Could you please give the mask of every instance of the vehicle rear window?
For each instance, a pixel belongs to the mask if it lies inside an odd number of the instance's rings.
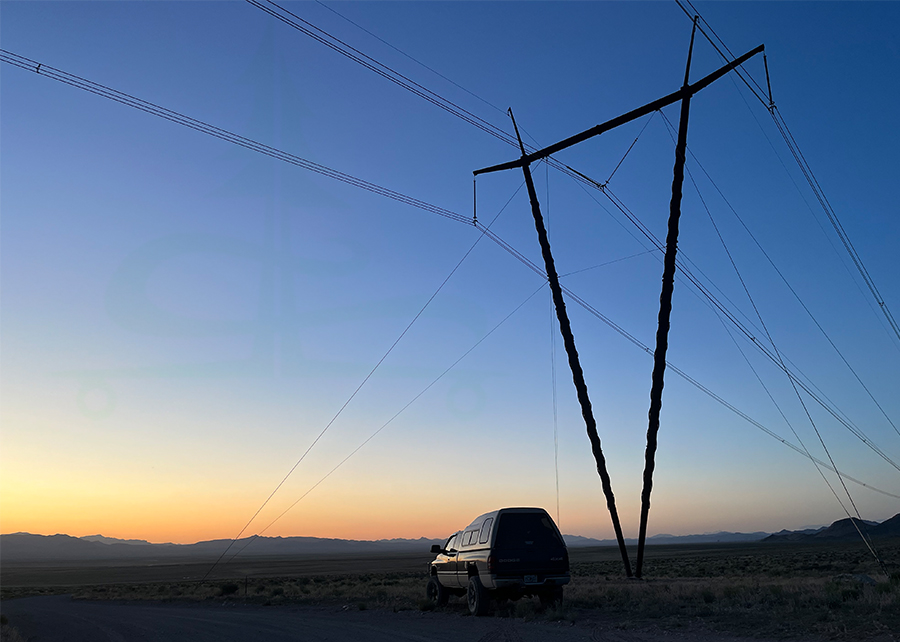
[[[499,523],[495,547],[500,548],[515,548],[536,547],[540,548],[564,546],[550,519],[546,514],[536,513],[507,513],[501,515]]]

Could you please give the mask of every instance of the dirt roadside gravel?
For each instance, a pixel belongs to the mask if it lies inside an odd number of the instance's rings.
[[[586,618],[582,621],[556,623],[496,617],[476,618],[456,613],[408,611],[359,610],[355,607],[284,606],[274,607],[251,606],[227,602],[212,604],[161,604],[98,602],[73,600],[68,596],[49,596],[6,600],[1,606],[10,626],[18,630],[23,639],[38,642],[126,641],[131,642],[280,642],[284,641],[375,642],[545,642],[572,641],[601,642],[777,642],[770,640],[723,635],[690,623],[676,631],[648,627],[622,628],[622,623]],[[889,636],[876,642],[893,642]],[[811,636],[802,642],[820,640]]]

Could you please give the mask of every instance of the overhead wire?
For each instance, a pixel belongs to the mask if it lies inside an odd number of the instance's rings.
[[[697,288],[706,292],[705,296],[716,298],[710,291],[710,286],[714,289],[730,304],[735,308],[736,313],[728,312],[729,318],[734,318],[736,324],[741,325],[737,320],[737,315],[744,316],[750,327],[754,329],[753,324],[740,309],[690,257],[682,248],[676,261],[679,270],[685,274],[691,284]],[[600,191],[626,219],[644,235],[659,253],[664,253],[665,245],[607,186]],[[584,190],[588,197],[609,214],[609,210],[602,205],[590,192]],[[702,285],[700,279],[694,275],[694,271],[698,272],[710,285]],[[592,183],[599,185],[596,181],[579,173],[583,178]],[[644,243],[632,235],[642,247],[647,247]],[[719,306],[724,308],[724,304],[717,302]]]
[[[628,155],[634,147],[655,116],[656,112],[652,112],[645,121],[641,129],[618,163],[602,185],[607,186],[615,174],[624,162]]]
[[[689,146],[688,152],[696,165],[702,172],[731,212],[793,296],[797,301],[832,348],[840,358],[893,429],[900,436],[900,430],[848,360],[843,353],[837,346],[818,320],[759,241],[696,156]],[[662,114],[671,135],[674,130],[674,126],[664,114]],[[699,189],[691,176],[691,178],[699,195]]]
[[[737,94],[740,98],[781,166],[785,174],[803,202],[810,214],[812,219],[820,230],[853,284],[861,294],[862,298],[878,320],[880,325],[886,325],[881,315],[859,282],[853,275],[852,271],[846,260],[837,247],[832,236],[828,233],[815,213],[812,206],[794,176],[789,170],[786,163],[744,95],[737,86],[736,82],[732,80],[737,90]],[[888,327],[883,327],[890,341],[900,350],[900,343],[896,342]]]
[[[512,139],[510,135],[498,127],[451,101],[444,98],[401,73],[369,56],[282,6],[272,0],[246,0],[247,2],[280,21],[391,82],[478,128],[492,136],[509,143]]]
[[[676,260],[680,274],[694,287],[768,358],[781,369],[821,406],[869,448],[900,472],[900,465],[889,456],[850,421],[844,418],[843,413],[821,395],[813,391],[810,384],[805,383],[802,379],[809,379],[800,371],[794,373],[782,361],[791,361],[783,356],[780,360],[777,354],[759,343],[756,336],[759,332],[753,332],[753,324],[748,325],[741,321],[735,313],[722,303],[694,273],[690,266],[680,259]],[[663,245],[651,231],[638,220],[622,202],[613,196],[608,188],[602,191],[617,208],[662,252]],[[730,299],[725,295],[726,300],[734,306]]]
[[[466,88],[440,72],[411,55],[400,49],[394,45],[338,11],[328,4],[320,0],[315,0],[316,3],[367,34],[398,53],[424,68],[459,89],[480,101],[486,105],[497,111],[505,117],[506,111],[479,95]]]
[[[201,581],[205,580],[278,491],[343,412],[400,342],[474,250],[484,236],[482,233],[476,239],[403,330],[350,395],[301,456],[240,531],[232,540]],[[492,225],[508,206],[524,185],[523,181],[495,216],[488,226]]]
[[[812,456],[808,448],[783,410],[744,351],[740,346],[723,320],[719,317],[725,331],[734,344],[762,388],[781,416],[800,445],[802,452],[814,465],[817,471],[844,512],[849,518],[851,516],[843,501],[838,495],[831,483],[823,473],[821,468],[826,468],[839,475],[843,475],[838,469],[834,468]]]
[[[810,458],[827,469],[835,472],[829,464],[814,457],[769,429],[702,384],[667,359],[667,368],[675,373],[696,388],[755,427],[802,455]],[[653,355],[653,350],[567,287],[561,284],[562,290],[571,300],[633,345],[649,356]],[[540,267],[515,248],[489,230],[486,234],[499,246],[535,273],[545,279],[546,275]],[[883,495],[900,499],[900,495],[892,493],[865,483],[842,472],[844,478]],[[758,344],[753,344],[758,348]]]
[[[849,237],[840,220],[796,142],[783,117],[773,104],[771,111],[775,123],[828,219],[873,297],[883,313],[895,335],[900,341],[900,327],[893,315]]]
[[[282,151],[143,100],[100,84],[43,64],[7,50],[0,49],[0,61],[4,62],[115,101],[226,141],[272,157],[428,212],[472,226],[471,218],[437,206]],[[626,339],[649,354],[651,349],[563,285],[563,290],[574,301]],[[766,429],[726,401],[670,363],[668,367],[703,392],[760,429]],[[526,266],[546,278],[539,268],[507,242],[488,229],[485,235],[496,244]],[[852,478],[845,474],[845,478],[879,493],[894,497],[898,496]],[[768,433],[782,443],[797,450],[795,446],[772,433]],[[482,230],[487,229],[478,222],[475,227]]]
[[[787,373],[787,369],[781,354],[740,270],[737,265],[693,176],[688,167],[688,176],[695,190],[715,232],[748,299],[783,370]],[[818,427],[801,395],[793,377],[789,373],[788,377],[794,392],[830,463],[858,519],[862,522],[862,517],[856,504],[826,444]],[[872,542],[853,519],[849,511],[818,465],[814,464],[817,471],[825,482],[877,562],[887,576],[887,570]],[[804,450],[809,452],[791,423],[787,424]],[[669,120],[665,119],[671,136],[673,127]]]
[[[21,68],[120,103],[251,150],[376,194],[456,221],[468,223],[468,218],[454,212],[351,175],[281,150],[163,107],[100,84],[0,48],[0,60]]]
[[[770,90],[768,102],[760,93],[766,94],[757,81],[748,72],[745,79],[741,69],[736,68],[738,75],[754,95],[766,108],[801,172],[845,249],[881,311],[898,341],[900,341],[900,327],[848,235],[836,212],[830,203],[783,116],[772,99]],[[722,39],[696,9],[690,0],[684,0],[691,10],[687,9],[681,0],[675,0],[678,6],[691,18],[697,14],[706,28],[701,28],[701,32],[725,62],[736,59]],[[768,68],[766,62],[767,85],[771,88],[768,78]]]
[[[556,367],[557,363],[556,350],[556,341],[557,329],[556,312],[551,291],[548,301],[549,309],[550,362],[551,378],[551,397],[553,428],[554,456],[555,489],[556,493],[556,521],[557,527],[562,528],[560,518],[559,467],[558,459],[559,447],[558,424],[558,392]],[[551,221],[550,193],[549,164],[545,164],[545,175],[546,197],[545,218],[548,237],[550,233]]]
[[[603,262],[602,263],[564,273],[559,275],[562,278],[607,266],[613,264],[649,254],[658,251],[654,248],[615,259]]]
[[[695,189],[715,231],[744,290],[766,333],[767,338],[776,354],[782,359],[778,349],[739,269],[705,201],[702,196],[690,170],[688,170],[689,178]],[[819,440],[856,514],[858,519],[863,520],[854,500],[847,487],[819,430],[797,388],[792,381],[793,389],[807,416],[809,421]],[[848,517],[852,519],[850,512],[818,465],[813,462],[818,472]],[[884,565],[872,543],[857,526],[857,529],[878,563],[884,569]],[[803,449],[809,454],[808,449],[791,423],[787,422],[789,427]],[[779,407],[779,411],[785,419],[784,414]]]
[[[250,4],[298,31],[402,88],[513,147],[518,149],[518,143],[515,137],[505,130],[484,119],[467,109],[414,81],[404,74],[366,54],[325,30],[317,26],[271,0],[245,0]],[[582,180],[571,168],[551,157],[544,159],[556,169],[578,180]],[[526,151],[534,151],[535,147],[525,144]]]
[[[739,72],[739,74],[751,91],[766,107],[783,139],[832,226],[884,316],[897,339],[900,339],[900,329],[885,301],[878,290],[872,278],[845,231],[836,213],[824,193],[810,166],[806,160],[786,122],[778,110],[772,97],[767,64],[764,58],[769,96],[768,105]],[[858,523],[851,518],[850,521],[887,576],[886,565],[881,561],[870,540],[860,527],[864,523],[860,516]],[[852,368],[844,358],[845,362],[896,431],[896,427]],[[733,55],[705,18],[703,21],[733,59]],[[859,512],[839,472],[838,477],[859,518]],[[810,420],[822,446],[831,461],[831,456],[810,415]],[[721,56],[728,60],[709,35],[704,32],[705,36]],[[685,0],[696,15],[700,15],[690,0]],[[680,0],[675,0],[679,7],[687,13]],[[754,82],[758,89],[762,90],[758,83]],[[838,352],[843,360],[843,355]]]
[[[390,418],[346,456],[325,475],[314,484],[258,533],[253,537],[226,562],[230,562],[243,552],[248,546],[281,519],[301,501],[320,485],[381,432],[445,376],[523,307],[547,285],[543,282],[538,288],[480,339],[457,359]]]
[[[265,0],[269,6],[261,4],[260,0],[246,0],[252,5],[361,65],[433,104],[475,126],[512,146],[517,147],[518,143],[510,134],[447,99],[417,83],[390,67],[365,54],[324,30],[284,8],[272,0]],[[614,196],[605,183],[599,183],[567,165],[558,161],[551,156],[543,159],[549,164],[577,181],[600,190],[658,249],[664,245]],[[614,175],[637,141],[637,137],[613,171]],[[638,139],[649,123],[649,118],[638,135]]]
[[[252,4],[311,37],[348,57],[416,94],[421,95],[420,91],[427,91],[430,97],[426,99],[470,123],[471,117],[480,121],[479,128],[485,130],[490,129],[495,137],[515,146],[517,144],[509,134],[437,94],[412,81],[405,76],[345,43],[329,33],[283,8],[272,0],[265,0],[271,5],[288,14],[291,18],[281,15],[267,7],[263,6],[256,0],[247,0]],[[598,189],[658,248],[663,248],[662,243],[614,196],[605,183],[600,183],[548,156],[547,162],[575,179]],[[724,58],[725,54],[715,44],[706,30],[701,28],[701,32]],[[738,67],[738,75],[752,90],[751,81],[761,90],[756,80],[745,78]],[[690,280],[698,287],[702,287],[706,292],[706,296],[713,296],[695,277],[689,276]],[[683,259],[679,259],[679,269],[685,270]],[[624,160],[624,156],[613,171],[613,175]],[[731,313],[726,314],[735,323],[737,320]],[[713,31],[711,26],[703,20],[707,30]],[[626,157],[635,143],[633,142],[626,152]],[[730,54],[730,50],[722,43],[723,48]],[[884,458],[890,461],[883,453],[876,451]],[[371,68],[373,64],[378,66],[380,70]],[[685,10],[680,1],[676,0],[681,8]],[[750,333],[743,329],[748,336],[753,339]],[[725,307],[717,304],[723,311]],[[365,60],[359,59],[358,56],[363,56]],[[413,83],[412,87],[404,83]],[[315,34],[309,30],[314,28]],[[898,465],[891,463],[900,470]],[[645,130],[648,123],[644,123]]]

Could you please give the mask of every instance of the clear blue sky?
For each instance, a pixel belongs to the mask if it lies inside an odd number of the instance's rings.
[[[183,541],[234,536],[303,453],[476,240],[477,230],[290,166],[4,63],[0,69],[2,229],[1,530]],[[517,157],[516,150],[388,82],[246,3],[2,3],[2,48],[467,216],[472,210],[472,170]],[[285,5],[305,19],[509,132],[508,106],[533,144],[547,145],[679,88],[683,75],[691,22],[674,3],[299,3]],[[540,505],[557,515],[550,339],[556,331],[546,287],[266,534],[367,538],[440,536],[501,505]],[[888,306],[900,315],[896,178],[900,165],[898,3],[700,3],[699,9],[736,54],[766,44],[773,96]],[[732,74],[695,96],[688,146],[891,419],[900,425],[900,350],[763,107]],[[650,533],[769,530],[827,523],[846,516],[812,464],[669,372],[666,380]],[[541,279],[484,238],[252,526],[257,533],[539,288]],[[573,273],[563,283],[646,344],[654,343],[662,261],[603,196],[542,165],[534,170],[560,273]],[[688,166],[778,347],[817,388],[895,462],[900,460],[900,437],[766,261],[693,159]],[[571,302],[569,309],[626,534],[636,533],[652,359]],[[707,303],[678,274],[668,360],[744,412],[793,443],[797,440]],[[608,185],[659,238],[665,235],[675,145],[658,113],[557,155],[559,160],[603,182],[645,125],[645,130]],[[563,532],[611,538],[612,532],[562,348],[557,338],[559,515]],[[693,186],[687,182],[679,248],[739,312],[760,325]],[[520,171],[478,179],[478,220],[488,222],[515,195],[492,229],[536,262],[540,255]],[[900,473],[803,396],[839,468],[870,485],[900,495]],[[786,416],[815,457],[827,458],[786,377],[735,335]],[[900,511],[900,500],[847,484],[864,518],[882,520]],[[692,79],[723,64],[706,40],[697,39]],[[466,93],[330,11],[329,7],[479,96]],[[764,85],[761,58],[746,67]],[[677,104],[664,113],[677,124]]]

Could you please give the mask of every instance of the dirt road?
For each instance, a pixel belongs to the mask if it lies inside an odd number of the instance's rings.
[[[354,607],[264,607],[219,603],[215,605],[126,603],[73,601],[67,595],[6,600],[2,605],[3,614],[28,642],[322,642],[558,642],[565,641],[610,642],[747,642],[743,639],[698,630],[675,633],[648,629],[630,630],[599,622],[559,623],[535,622],[494,617],[476,618],[457,613],[406,611],[396,613],[376,610],[360,611]]]

